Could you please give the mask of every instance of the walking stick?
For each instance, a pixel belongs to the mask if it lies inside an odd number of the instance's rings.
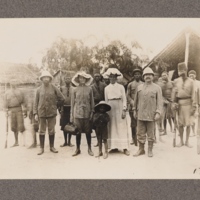
[[[8,134],[8,110],[6,110],[6,137],[5,146],[5,150],[7,148]]]

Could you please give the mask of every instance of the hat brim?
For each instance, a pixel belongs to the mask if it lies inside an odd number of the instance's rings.
[[[83,75],[79,73],[78,73],[73,77],[71,82],[75,85],[78,86],[80,84],[79,81],[79,76],[81,76],[87,79],[86,80],[85,86],[86,85],[87,86],[91,85],[91,84],[93,80],[92,76],[88,74],[86,74],[87,76],[86,78],[85,74]]]
[[[142,76],[142,71],[138,69],[134,69],[133,71],[133,75],[137,72],[139,72]]]
[[[146,75],[153,75],[154,76],[156,74],[152,73],[147,73],[141,76],[144,77]]]
[[[53,77],[52,76],[48,76],[47,75],[43,76],[40,76],[39,80],[40,79],[41,82],[42,80],[42,78],[47,77],[49,77],[52,81]]]
[[[99,104],[97,104],[94,109],[95,109],[95,112],[98,112],[100,107],[103,105],[104,107],[105,105],[106,112],[110,111],[111,110],[111,106],[107,104],[103,103]]]

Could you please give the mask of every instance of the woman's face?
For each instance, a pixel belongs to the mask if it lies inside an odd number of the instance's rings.
[[[85,84],[86,82],[86,78],[85,78],[81,76],[79,76],[79,83],[81,84]]]
[[[117,79],[117,76],[112,74],[109,76],[110,82],[112,84],[116,83]]]

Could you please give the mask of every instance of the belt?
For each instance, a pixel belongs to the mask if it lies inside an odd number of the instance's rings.
[[[121,100],[121,98],[115,98],[111,99],[107,99],[110,101],[115,100]]]
[[[178,103],[181,105],[191,105],[192,101],[192,99],[190,98],[187,98],[183,99],[178,99]]]
[[[178,97],[177,99],[179,100],[190,99],[191,99],[191,97],[187,97],[183,98],[185,97],[181,98]]]
[[[14,106],[12,107],[7,107],[10,108],[21,108],[21,106]]]

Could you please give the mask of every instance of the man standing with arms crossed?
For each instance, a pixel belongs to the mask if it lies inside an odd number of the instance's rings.
[[[162,106],[162,93],[161,89],[157,84],[153,83],[154,74],[151,68],[145,68],[143,72],[143,76],[145,83],[138,86],[137,88],[135,97],[133,107],[134,118],[137,119],[137,136],[139,144],[139,149],[135,155],[133,156],[137,156],[145,154],[144,146],[146,141],[146,136],[147,134],[148,146],[148,155],[149,157],[153,157],[152,149],[153,149],[154,138],[154,133],[155,121],[159,119],[161,114]]]
[[[135,144],[136,147],[137,145],[137,138],[136,131],[137,125],[137,121],[133,116],[133,112],[132,110],[134,102],[134,99],[137,87],[142,84],[144,83],[141,80],[142,71],[139,69],[134,69],[133,72],[134,80],[128,84],[127,93],[128,107],[131,120],[131,126],[132,136],[132,140],[131,144]]]
[[[40,75],[40,79],[42,82],[42,86],[37,89],[34,104],[34,112],[35,120],[38,121],[39,119],[39,128],[40,148],[41,146],[40,152],[37,154],[40,155],[44,153],[44,145],[46,128],[48,128],[49,139],[50,147],[50,151],[54,153],[58,153],[58,151],[54,148],[55,132],[56,119],[57,111],[57,106],[58,104],[62,105],[65,99],[61,92],[55,86],[50,83],[51,82],[53,78],[51,74],[47,71],[43,71],[41,77]]]

